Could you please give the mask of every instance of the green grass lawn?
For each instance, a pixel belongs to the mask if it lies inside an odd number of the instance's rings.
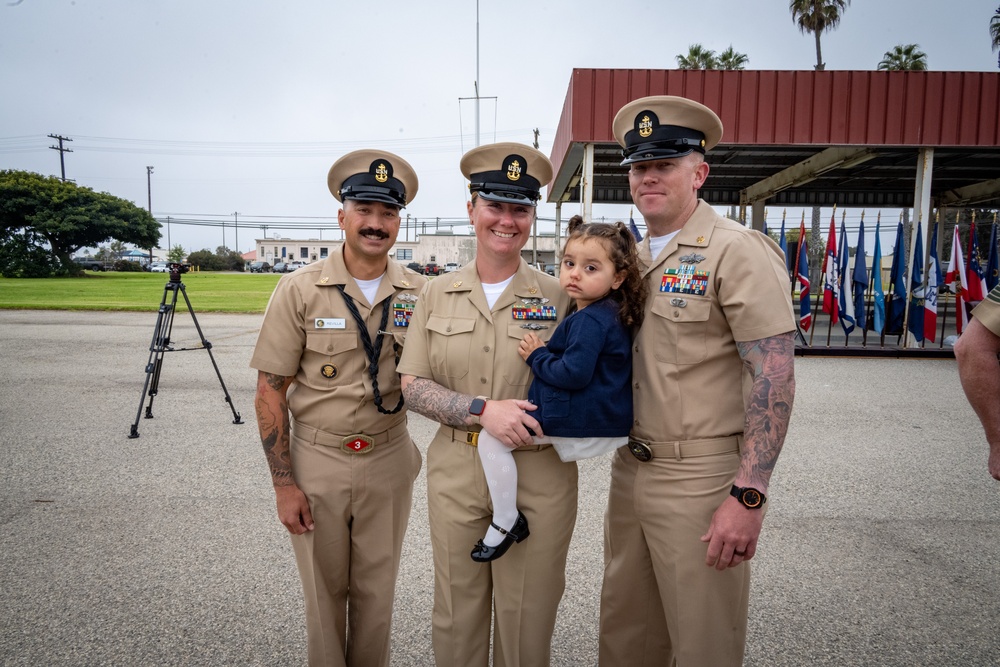
[[[164,273],[101,273],[88,271],[85,276],[77,278],[11,279],[0,278],[0,309],[102,310],[113,311],[158,311],[169,276]],[[182,274],[182,282],[192,306],[196,312],[263,313],[269,298],[280,276],[276,274],[224,273],[203,272]],[[179,307],[185,307],[183,294],[177,294]],[[167,294],[168,303],[173,297],[172,291]]]

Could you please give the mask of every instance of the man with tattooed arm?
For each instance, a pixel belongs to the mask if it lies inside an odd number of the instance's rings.
[[[704,154],[719,142],[724,130],[717,115],[701,104],[680,97],[660,96],[638,99],[621,108],[614,121],[614,135],[623,148],[632,197],[649,230],[639,249],[650,288],[644,322],[633,344],[633,395],[635,416],[629,445],[615,452],[605,528],[605,571],[601,607],[600,665],[609,667],[620,665],[741,666],[746,633],[751,560],[757,549],[770,477],[787,432],[794,394],[794,326],[789,280],[780,248],[766,236],[718,216],[697,194],[710,172]]]
[[[346,240],[330,257],[283,276],[271,297],[250,365],[259,371],[255,405],[259,428],[274,487],[279,519],[290,534],[305,597],[309,664],[359,667],[388,666],[393,599],[403,540],[411,508],[413,482],[421,467],[420,455],[408,433],[396,361],[424,277],[387,258],[399,231],[401,210],[416,195],[418,180],[409,163],[389,152],[365,150],[344,155],[329,171],[328,186],[342,206],[337,218]]]

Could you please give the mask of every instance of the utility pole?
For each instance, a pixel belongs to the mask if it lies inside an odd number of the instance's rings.
[[[536,149],[540,148],[539,147],[539,136],[540,132],[538,128],[535,128],[533,131],[534,136],[533,147]]]
[[[50,149],[58,150],[60,154],[61,176],[61,180],[66,183],[66,176],[64,160],[64,153],[69,152],[74,152],[70,149],[62,147],[64,141],[70,142],[73,139],[59,135],[50,134],[48,137],[58,140],[60,146],[50,146]]]
[[[152,217],[151,199],[151,175],[153,172],[154,166],[146,166],[147,172],[147,183],[148,205],[148,210],[151,217]],[[153,260],[152,252],[152,248],[149,248],[149,263],[151,264]]]
[[[239,255],[240,251],[239,249],[238,234],[238,212],[233,212],[234,217],[235,239],[236,251]]]

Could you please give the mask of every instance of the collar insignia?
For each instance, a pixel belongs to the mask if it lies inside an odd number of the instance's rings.
[[[533,295],[537,293],[538,289],[535,287],[530,287],[528,290],[529,293]]]
[[[463,285],[462,281],[455,281],[453,284],[453,288],[457,288]]]
[[[705,237],[703,236],[698,236],[696,240],[697,243],[704,243],[705,239]]]
[[[329,277],[324,276],[321,280],[321,284],[327,284],[329,281]]]
[[[401,283],[404,287],[408,288],[411,286],[409,282],[405,280],[402,280]]]

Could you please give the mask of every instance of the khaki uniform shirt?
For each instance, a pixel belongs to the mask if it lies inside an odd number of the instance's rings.
[[[493,399],[526,399],[532,376],[529,367],[518,354],[518,345],[526,332],[533,331],[546,342],[566,314],[571,301],[560,288],[558,279],[532,269],[523,260],[511,283],[497,301],[491,314],[474,261],[456,272],[445,274],[431,281],[422,294],[408,333],[407,343],[399,368],[400,373],[429,379],[449,389],[471,395],[483,395]],[[549,301],[541,306],[553,307],[552,319],[515,319],[515,309],[543,298]],[[547,327],[542,329],[524,328],[533,324]]]
[[[994,334],[1000,337],[1000,285],[992,289],[984,300],[972,311],[972,315]]]
[[[671,442],[724,437],[743,433],[745,423],[745,393],[750,389],[750,379],[743,367],[736,344],[793,331],[795,327],[789,279],[782,251],[769,237],[721,217],[705,201],[700,201],[695,213],[654,261],[650,256],[648,237],[638,248],[650,289],[644,320],[634,344],[633,367],[634,437],[645,442]]]
[[[295,421],[333,434],[380,433],[405,421],[405,409],[393,415],[379,413],[374,403],[369,364],[357,325],[336,285],[344,285],[346,294],[353,299],[366,325],[373,344],[377,343],[384,302],[389,304],[388,321],[379,359],[377,378],[383,409],[393,410],[401,398],[393,341],[401,344],[409,327],[402,325],[427,279],[390,259],[377,293],[375,308],[370,305],[345,266],[342,246],[326,260],[311,264],[281,278],[269,302],[250,366],[264,372],[296,378],[288,394],[289,409]]]

